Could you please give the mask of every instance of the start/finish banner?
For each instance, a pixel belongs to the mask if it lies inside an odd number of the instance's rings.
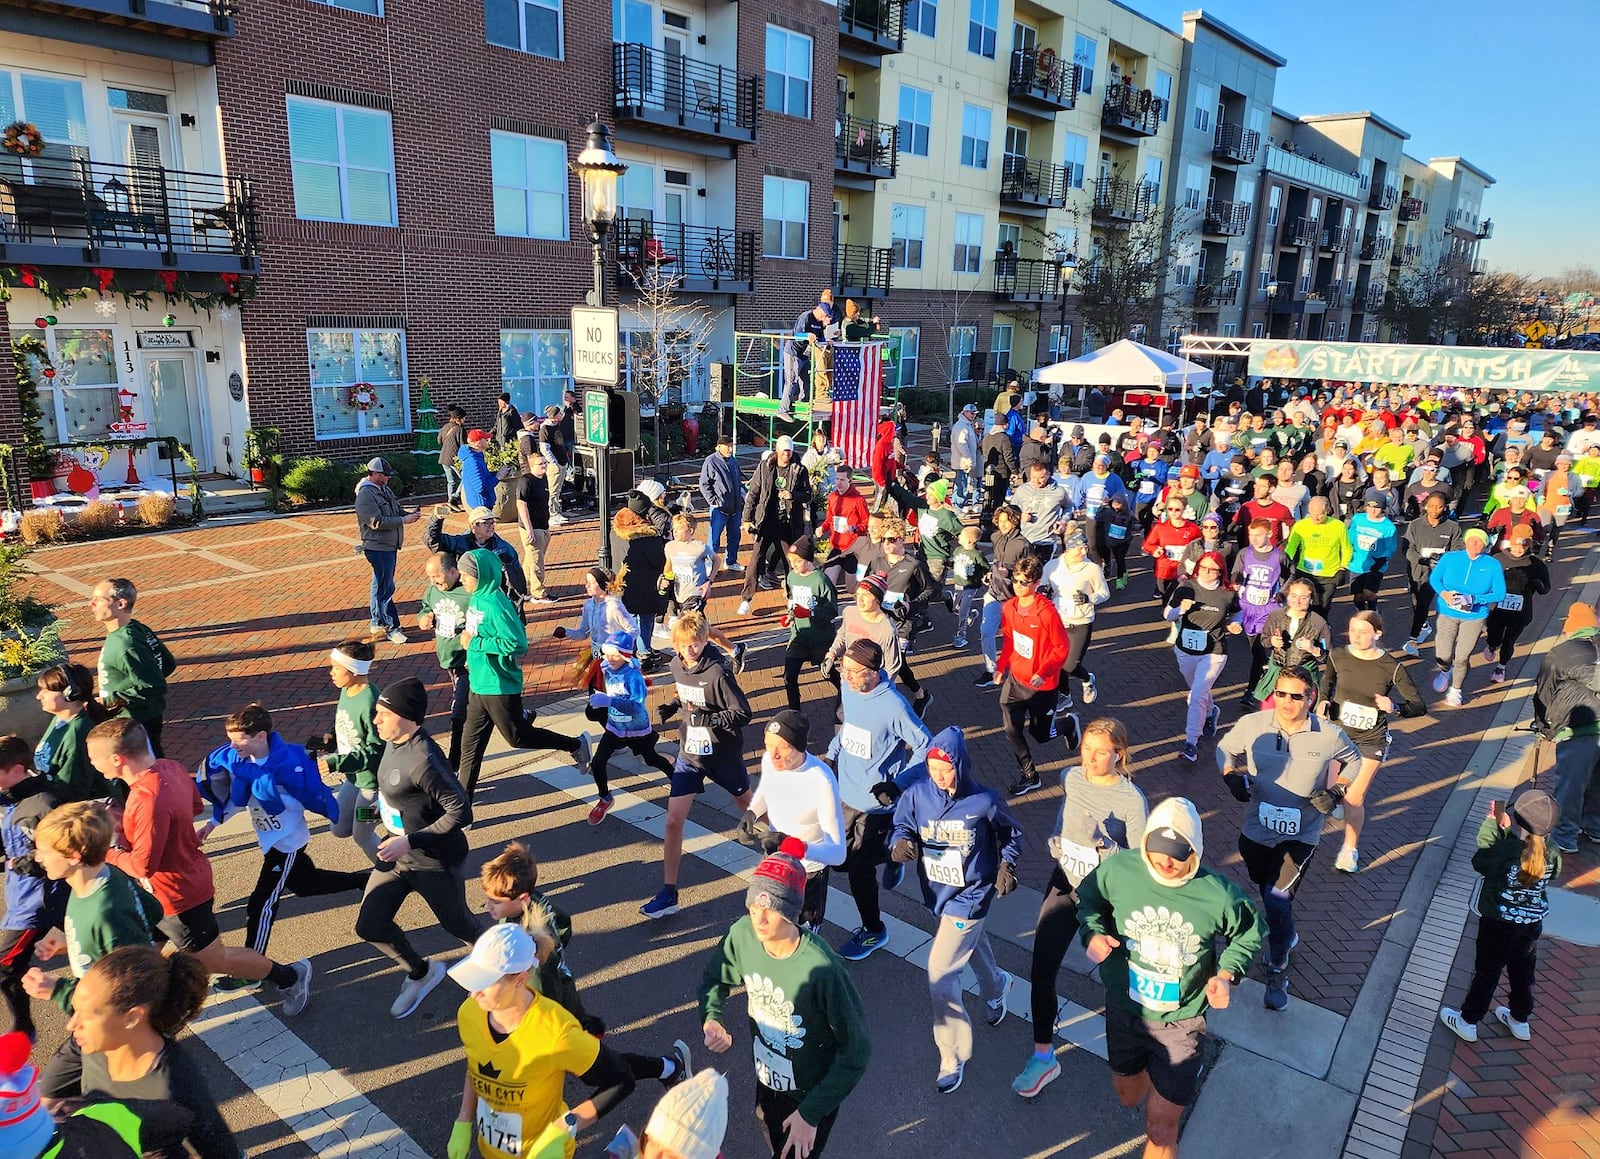
[[[1249,373],[1260,376],[1436,386],[1441,388],[1552,391],[1600,391],[1600,353],[1553,350],[1269,340],[1256,340],[1251,346]]]

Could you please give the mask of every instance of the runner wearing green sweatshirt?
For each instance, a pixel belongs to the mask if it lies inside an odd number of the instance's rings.
[[[122,711],[145,727],[153,753],[158,759],[164,756],[161,739],[168,678],[178,666],[173,654],[148,627],[132,617],[138,591],[132,581],[121,577],[97,583],[90,598],[90,613],[107,633],[97,664],[98,696],[112,711]]]
[[[331,832],[338,837],[354,837],[359,847],[376,863],[377,771],[385,743],[377,734],[374,723],[378,692],[368,679],[375,652],[373,644],[355,637],[342,642],[330,652],[330,679],[341,692],[335,706],[334,731],[311,739],[305,747],[314,759],[320,754],[329,772],[342,774],[346,781],[337,789],[338,815],[331,825]]]
[[[1297,573],[1311,581],[1315,587],[1313,606],[1326,619],[1329,615],[1336,589],[1345,580],[1351,559],[1351,546],[1345,524],[1331,517],[1328,501],[1324,496],[1310,498],[1306,516],[1293,524],[1284,551],[1293,562]]]
[[[1241,980],[1263,942],[1264,923],[1247,896],[1227,878],[1199,865],[1204,846],[1200,818],[1191,801],[1177,796],[1160,802],[1150,813],[1139,848],[1112,854],[1078,884],[1080,937],[1105,986],[1107,1051],[1115,1089],[1124,1106],[1146,1105],[1147,1139],[1143,1159],[1176,1159],[1179,1122],[1184,1108],[1194,1100],[1205,1053],[1207,1008],[1226,1008],[1234,984]],[[1221,954],[1215,953],[1214,938],[1224,939]]]

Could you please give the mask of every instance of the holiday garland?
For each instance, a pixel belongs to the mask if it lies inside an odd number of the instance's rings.
[[[59,286],[50,282],[38,266],[25,264],[17,266],[0,266],[0,302],[10,300],[12,288],[38,289],[57,310],[95,294],[105,299],[117,293],[129,308],[151,308],[154,294],[159,293],[168,307],[183,305],[209,314],[218,307],[235,307],[257,296],[256,280],[237,273],[226,272],[219,275],[199,275],[203,278],[215,277],[220,284],[218,290],[196,290],[182,271],[160,270],[155,273],[155,284],[147,287],[132,283],[137,279],[149,279],[151,275],[128,271],[129,281],[119,280],[119,271],[109,267],[92,267],[88,272],[90,286]]]
[[[17,156],[30,158],[39,156],[44,150],[46,143],[38,128],[34,124],[18,120],[6,126],[0,144],[9,152]]]

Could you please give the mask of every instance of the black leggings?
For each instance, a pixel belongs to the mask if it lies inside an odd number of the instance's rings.
[[[421,978],[428,969],[428,961],[418,954],[395,919],[408,896],[414,892],[421,897],[435,916],[439,926],[465,944],[472,946],[488,923],[471,913],[465,899],[464,882],[459,869],[412,869],[397,864],[387,868],[378,868],[371,872],[355,923],[355,936],[370,943],[407,969],[410,977]]]
[[[877,868],[888,860],[887,838],[893,827],[894,817],[892,812],[865,813],[844,805],[846,855],[842,867],[859,914],[861,927],[873,933],[884,929],[881,913]]]
[[[1533,990],[1537,959],[1537,943],[1542,931],[1542,923],[1522,924],[1505,922],[1494,918],[1480,917],[1475,954],[1474,972],[1461,1011],[1463,1021],[1474,1026],[1486,1016],[1503,970],[1508,976],[1511,1018],[1526,1023],[1533,1009]]]
[[[306,848],[292,851],[266,850],[256,884],[247,902],[247,925],[245,946],[264,956],[282,896],[285,890],[303,898],[360,890],[365,886],[371,871],[338,871],[323,869],[314,864]]]
[[[1321,577],[1302,572],[1296,574],[1295,579],[1303,579],[1313,586],[1312,608],[1325,619],[1329,619],[1338,584],[1337,577]]]
[[[470,801],[473,795],[490,734],[497,730],[507,743],[518,749],[547,749],[575,753],[581,748],[578,739],[531,724],[524,710],[520,693],[494,694],[485,695],[474,692],[469,694],[463,738],[460,779]]]
[[[787,574],[787,564],[782,540],[777,535],[770,535],[757,531],[755,538],[755,544],[751,560],[741,590],[741,599],[747,601],[754,599],[760,578],[765,574],[781,582]]]
[[[33,950],[40,936],[39,929],[0,930],[0,992],[12,1016],[14,1030],[34,1036],[36,1032],[30,997],[22,987],[21,979],[34,964]]]
[[[1087,668],[1085,662],[1093,631],[1093,621],[1085,624],[1066,625],[1065,629],[1069,652],[1069,660],[1075,664],[1071,671],[1063,671],[1063,684],[1067,675],[1086,681],[1091,674]]]
[[[1357,610],[1376,610],[1384,572],[1377,570],[1371,570],[1351,576],[1351,592],[1354,605]]]
[[[799,1109],[800,1101],[793,1092],[777,1092],[757,1082],[756,1107],[757,1117],[765,1130],[774,1159],[784,1154],[788,1133],[784,1125],[788,1118]],[[816,1126],[814,1142],[810,1152],[811,1159],[821,1159],[838,1114],[837,1108],[823,1117]]]
[[[1411,579],[1408,583],[1412,601],[1412,617],[1408,638],[1414,640],[1418,637],[1434,608],[1437,593],[1426,580],[1418,581]]]
[[[798,711],[802,704],[799,685],[799,678],[804,668],[809,664],[821,664],[832,644],[832,639],[809,639],[810,632],[797,636],[787,644],[784,661],[783,680],[789,708]]]
[[[1059,691],[1054,688],[1034,690],[1015,681],[1008,673],[1000,694],[1004,733],[1011,745],[1022,775],[1028,778],[1036,777],[1036,767],[1028,744],[1027,733],[1040,744],[1046,743],[1054,734],[1053,714]]]
[[[1486,621],[1485,647],[1496,650],[1498,654],[1497,664],[1504,666],[1509,663],[1514,654],[1517,641],[1532,621],[1532,609],[1525,603],[1523,612],[1508,612],[1497,609],[1491,610]]]
[[[1051,877],[1044,893],[1037,921],[1030,972],[1032,1016],[1035,1042],[1051,1042],[1058,1011],[1056,983],[1059,970],[1078,928],[1078,904],[1075,892],[1058,864],[1053,867]]]
[[[670,779],[673,773],[673,764],[657,751],[659,735],[652,729],[647,735],[632,737],[621,737],[607,730],[602,732],[591,759],[590,771],[600,796],[604,798],[610,796],[608,771],[607,766],[610,758],[620,749],[626,749]]]

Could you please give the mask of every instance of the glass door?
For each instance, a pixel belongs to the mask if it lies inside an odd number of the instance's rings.
[[[208,445],[200,436],[201,426],[193,352],[179,354],[145,354],[144,359],[144,378],[150,435],[174,435],[196,460],[200,472],[210,470]],[[167,460],[175,457],[169,446],[160,443],[153,449],[162,474],[167,471]],[[173,465],[180,474],[187,469],[180,454]]]

